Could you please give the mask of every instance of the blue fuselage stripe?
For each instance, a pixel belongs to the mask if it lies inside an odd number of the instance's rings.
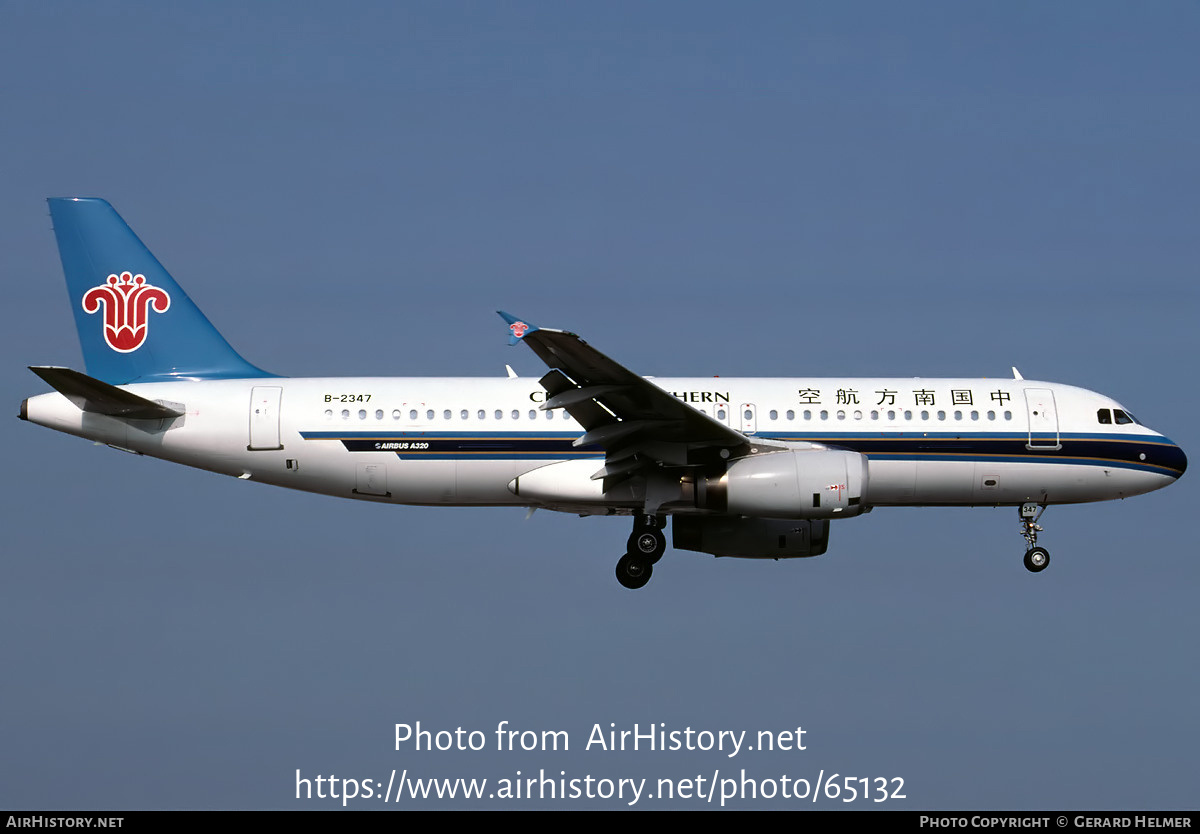
[[[1140,435],[1060,434],[1060,448],[1037,448],[1040,441],[1035,436],[1032,450],[1027,433],[997,433],[970,435],[947,433],[871,433],[856,434],[840,433],[764,434],[760,437],[796,442],[813,442],[857,451],[872,460],[1009,462],[1070,464],[1134,469],[1178,476],[1187,468],[1182,451],[1165,437]],[[508,432],[334,431],[301,431],[304,440],[338,440],[350,452],[393,452],[405,459],[479,460],[498,459],[527,460],[554,460],[604,456],[600,446],[574,447],[577,432]]]

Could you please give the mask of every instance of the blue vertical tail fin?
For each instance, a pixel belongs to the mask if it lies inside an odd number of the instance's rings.
[[[88,375],[111,384],[191,379],[248,378],[274,376],[248,363],[233,349],[107,201],[97,198],[50,198],[48,202]]]

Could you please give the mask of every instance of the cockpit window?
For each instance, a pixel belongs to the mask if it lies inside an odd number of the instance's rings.
[[[1133,417],[1122,410],[1118,409],[1113,409],[1116,425],[1124,425],[1138,422]]]
[[[1099,423],[1107,425],[1112,423],[1112,418],[1110,410],[1106,408],[1098,409],[1097,415]]]

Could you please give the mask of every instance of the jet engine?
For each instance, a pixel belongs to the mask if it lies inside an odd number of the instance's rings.
[[[853,516],[867,510],[868,462],[864,455],[850,451],[827,449],[791,449],[745,457],[732,461],[722,475],[696,478],[695,501],[698,508],[725,514],[774,519],[836,518]]]

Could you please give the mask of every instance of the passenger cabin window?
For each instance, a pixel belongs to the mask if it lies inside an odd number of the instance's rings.
[[[1098,423],[1107,425],[1112,423],[1111,410],[1104,408],[1097,410]]]

